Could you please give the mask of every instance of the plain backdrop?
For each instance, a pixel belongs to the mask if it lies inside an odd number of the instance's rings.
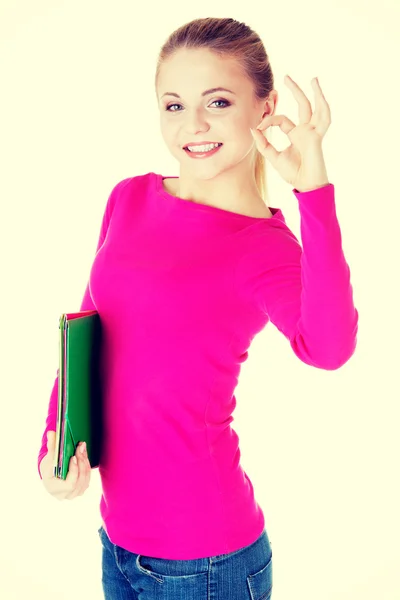
[[[38,474],[37,462],[50,394],[58,365],[58,320],[61,313],[78,311],[95,252],[102,215],[111,189],[121,179],[153,171],[168,176],[179,175],[179,166],[162,141],[153,78],[158,52],[169,34],[184,23],[198,17],[231,17],[248,24],[261,36],[271,61],[279,97],[276,114],[285,114],[298,124],[297,103],[282,78],[288,73],[314,102],[311,80],[317,76],[331,109],[332,121],[323,145],[329,179],[335,186],[336,207],[359,316],[358,346],[354,355],[340,370],[330,372],[307,366],[295,356],[283,335],[271,323],[255,339],[241,374],[233,426],[239,436],[242,461],[263,511],[274,555],[273,600],[400,600],[399,381],[399,132],[399,82],[398,78],[400,6],[396,0],[367,3],[360,0],[261,2],[202,1],[194,3],[73,0],[1,1],[0,12],[0,64],[1,334],[0,338],[1,490],[0,597],[5,600],[101,599],[101,547],[98,535],[101,487],[98,470],[93,470],[90,489],[76,500],[59,502],[46,493]],[[280,207],[292,232],[300,239],[299,205],[290,187],[267,162],[271,206]],[[280,151],[288,145],[288,138],[276,127],[269,138]]]

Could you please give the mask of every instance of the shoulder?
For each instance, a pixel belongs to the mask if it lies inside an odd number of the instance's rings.
[[[143,174],[127,177],[123,179],[118,181],[113,187],[111,191],[110,196],[112,203],[113,203],[117,200],[119,196],[132,192],[133,190],[146,188],[149,184],[151,179],[152,173]]]

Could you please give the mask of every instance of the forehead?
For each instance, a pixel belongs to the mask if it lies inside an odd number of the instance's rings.
[[[243,75],[240,70],[238,63],[233,59],[218,56],[210,51],[205,49],[179,49],[175,54],[162,63],[159,73],[158,83],[158,87],[161,93],[168,91],[171,86],[175,85],[176,89],[169,91],[179,91],[177,86],[188,85],[193,86],[193,83],[198,82],[202,90],[205,82],[218,86],[229,87],[228,82],[243,80]],[[168,85],[168,89],[161,89]]]

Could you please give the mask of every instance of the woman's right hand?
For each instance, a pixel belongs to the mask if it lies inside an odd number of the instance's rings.
[[[74,457],[71,457],[69,464],[69,469],[65,480],[58,478],[54,476],[54,461],[56,432],[51,430],[47,432],[47,453],[40,463],[40,471],[43,483],[47,491],[53,496],[60,501],[65,499],[72,500],[78,496],[82,496],[90,484],[91,468],[87,455],[86,446],[83,455],[80,450],[84,442],[78,444],[75,454],[77,460],[77,464],[74,463]]]

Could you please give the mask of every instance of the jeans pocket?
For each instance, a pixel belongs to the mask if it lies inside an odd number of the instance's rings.
[[[206,567],[204,559],[184,560],[174,560],[155,558],[138,554],[136,561],[136,566],[142,572],[152,577],[161,583],[169,582],[171,583],[179,581],[181,585],[184,581],[191,585],[201,585],[202,582],[206,583],[208,575],[208,564]]]
[[[249,575],[247,578],[248,585],[250,590],[251,600],[270,600],[272,593],[272,583],[273,585],[272,574],[273,569],[272,564],[272,554],[267,563],[261,570],[254,574]]]

